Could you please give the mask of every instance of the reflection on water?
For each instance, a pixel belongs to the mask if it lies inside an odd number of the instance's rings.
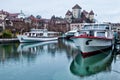
[[[116,80],[120,80],[120,77],[118,77],[120,72],[120,65],[119,67],[120,59],[120,55],[114,55],[114,59],[111,53],[111,50],[105,51],[93,56],[87,57],[83,57],[78,49],[72,41],[61,40],[59,41],[44,42],[38,43],[23,43],[17,44],[19,43],[11,44],[0,44],[0,80],[96,80],[96,76],[92,76],[95,74],[99,75],[97,76],[98,80],[107,80],[105,79],[111,80],[115,79]],[[80,77],[80,76],[84,76],[85,77]]]
[[[61,78],[62,78],[67,80],[69,75],[66,75],[69,73],[69,69],[67,69],[71,60],[78,52],[77,48],[75,46],[72,42],[62,40],[60,41],[54,41],[46,42],[36,43],[32,43],[10,44],[1,44],[0,47],[0,52],[1,50],[0,57],[0,72],[1,80],[58,80],[56,79],[61,80]],[[62,72],[63,75],[59,76]],[[71,77],[69,80],[72,79]],[[6,76],[7,74],[7,78]],[[64,76],[65,75],[67,76]],[[61,77],[62,76],[64,77]]]
[[[19,59],[19,55],[17,51],[17,48],[19,44],[1,44],[0,47],[0,62],[4,62],[6,60],[7,61],[11,59],[9,58],[15,59],[13,60],[18,60]]]
[[[83,76],[87,76],[103,71],[107,71],[111,70],[112,56],[112,50],[108,50],[106,51],[102,51],[99,53],[95,55],[89,57],[85,57],[85,58],[80,54],[78,54],[72,62],[70,68],[71,72],[76,75]]]
[[[45,52],[49,53],[48,52],[53,55],[54,55],[57,49],[57,41],[49,41],[51,42],[47,42],[33,43],[21,43],[18,47],[17,51],[21,53],[30,52],[28,53],[37,54],[35,55],[40,54],[44,54]]]
[[[29,61],[31,57],[32,61],[33,60],[37,57],[35,56],[41,55],[47,53],[47,54],[49,53],[52,57],[56,57],[54,56],[58,54],[56,53],[61,53],[61,55],[64,51],[66,54],[68,59],[72,57],[73,57],[73,55],[77,54],[78,50],[77,52],[77,49],[73,43],[69,41],[64,41],[65,40],[61,41],[51,41],[47,42],[33,43],[23,43],[17,44],[19,43],[13,44],[4,44],[0,45],[0,52],[1,50],[0,58],[0,62],[8,61],[6,60],[9,59],[18,59],[16,60],[17,62],[20,58],[24,58],[23,57],[28,59]]]

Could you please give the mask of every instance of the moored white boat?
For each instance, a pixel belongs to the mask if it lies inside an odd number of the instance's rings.
[[[82,53],[86,55],[97,51],[106,49],[112,46],[113,42],[113,37],[114,39],[113,35],[113,31],[111,30],[111,26],[108,24],[86,24],[88,25],[84,25],[84,26],[80,31],[78,34],[77,32],[75,36],[71,38],[74,42],[77,47],[82,51]]]
[[[20,42],[40,42],[51,41],[59,39],[58,38],[59,32],[47,31],[47,29],[33,29],[29,32],[26,32],[22,35],[17,35],[17,39],[18,38]]]
[[[75,30],[71,30],[65,33],[64,35],[65,39],[69,39],[74,36],[74,35],[78,30],[76,28]]]

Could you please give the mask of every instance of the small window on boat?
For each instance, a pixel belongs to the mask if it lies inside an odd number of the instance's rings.
[[[109,27],[107,25],[106,29],[109,30]]]
[[[27,33],[24,34],[27,35]]]
[[[97,36],[100,37],[105,37],[105,32],[97,32]]]
[[[94,29],[98,29],[98,26],[94,26]]]
[[[105,32],[97,32],[97,36],[100,37],[105,37]]]

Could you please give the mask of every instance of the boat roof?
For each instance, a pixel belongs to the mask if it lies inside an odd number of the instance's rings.
[[[47,31],[47,29],[36,29],[34,28],[29,31],[31,32],[38,31],[36,32],[40,31],[39,32]]]

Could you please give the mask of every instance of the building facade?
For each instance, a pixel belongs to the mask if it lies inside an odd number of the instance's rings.
[[[70,26],[70,30],[81,30],[84,24],[85,23],[71,23]]]
[[[88,23],[92,23],[95,22],[94,15],[94,13],[92,9],[90,12],[88,12],[85,10],[82,11],[82,8],[77,4],[73,7],[72,8],[72,12],[69,10],[67,11],[65,15],[65,19],[70,23],[80,21],[78,22],[84,23],[82,22],[86,23],[84,22]]]
[[[69,9],[65,15],[65,18],[68,23],[70,23],[70,30],[75,29],[81,29],[81,25],[83,25],[83,23],[95,23],[94,14],[93,10],[92,10],[89,12],[88,12],[85,10],[82,11],[82,9],[77,3],[76,5],[72,7],[72,13]]]
[[[81,17],[81,9],[82,9],[77,3],[72,9],[73,17],[76,19]]]

